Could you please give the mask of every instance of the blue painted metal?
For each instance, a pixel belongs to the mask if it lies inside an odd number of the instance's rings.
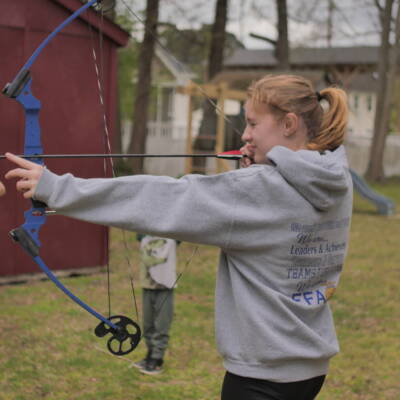
[[[39,255],[33,258],[34,260],[44,272],[53,283],[62,291],[75,302],[95,317],[113,329],[118,330],[118,327],[110,321],[105,317],[91,307],[89,306],[62,284],[46,265]]]
[[[99,3],[103,0],[90,0],[84,5],[72,14],[56,28],[54,30],[38,47],[32,55],[28,60],[22,69],[22,70],[26,69],[30,69],[33,64],[39,55],[42,51],[50,42],[54,37],[80,15],[89,8],[97,3]]]

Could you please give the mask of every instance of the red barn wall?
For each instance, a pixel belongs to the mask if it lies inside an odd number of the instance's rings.
[[[116,126],[116,83],[117,65],[116,48],[122,44],[105,35],[100,41],[97,29],[89,27],[88,20],[98,23],[99,17],[90,9],[83,19],[76,20],[56,37],[44,50],[31,69],[33,82],[31,91],[42,103],[40,118],[43,148],[45,153],[104,153],[104,137],[103,108],[100,103],[98,85],[93,57],[93,48],[102,62],[105,110],[112,142]],[[11,80],[37,47],[54,28],[72,13],[66,6],[79,7],[81,3],[76,0],[2,0],[0,4],[0,90]],[[108,232],[107,228],[77,221],[59,216],[50,216],[40,235],[42,244],[41,255],[50,268],[57,270],[106,265],[108,258]],[[38,271],[37,265],[8,237],[8,231],[23,224],[23,211],[30,208],[30,203],[15,192],[15,182],[5,182],[8,194],[0,199],[0,251],[3,256],[0,265],[0,275],[13,275]],[[0,95],[0,113],[1,129],[0,152],[10,151],[20,155],[23,151],[24,133],[24,114],[22,108],[15,100]],[[46,165],[57,174],[69,172],[81,177],[103,177],[110,174],[110,168],[105,171],[102,159],[46,160]],[[126,41],[129,37],[112,23],[105,21],[109,33],[113,30]],[[0,160],[0,177],[12,166],[6,161]]]

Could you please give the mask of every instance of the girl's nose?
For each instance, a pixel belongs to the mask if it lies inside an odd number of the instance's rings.
[[[244,142],[248,142],[251,138],[249,131],[250,130],[246,127],[243,132],[241,138],[242,141]]]

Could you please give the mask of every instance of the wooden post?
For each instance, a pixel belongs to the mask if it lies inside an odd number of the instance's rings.
[[[217,113],[218,111],[217,122],[216,143],[215,150],[216,154],[220,153],[224,151],[225,139],[225,109],[224,111],[225,103],[225,96],[227,87],[226,83],[221,83],[218,88]],[[225,170],[223,163],[218,158],[217,163],[217,172],[219,173]]]
[[[186,150],[186,154],[192,154],[193,152],[193,142],[192,144],[193,139],[192,130],[193,108],[192,101],[192,93],[189,92],[188,97],[189,95],[188,106],[187,128]],[[193,161],[192,157],[188,157],[185,161],[185,174],[189,174],[192,173]]]
[[[193,154],[193,147],[192,122],[193,114],[193,96],[202,98],[217,99],[218,112],[215,151],[217,153],[224,151],[225,141],[225,118],[224,111],[226,99],[232,99],[240,101],[244,101],[247,99],[247,95],[245,91],[235,90],[229,89],[226,83],[224,82],[218,85],[212,84],[207,84],[199,85],[191,83],[184,87],[177,87],[178,92],[189,96],[189,100],[187,126],[186,150],[187,154]],[[227,160],[219,159],[217,161],[217,171],[220,172],[231,170],[231,164]],[[185,173],[192,173],[193,160],[188,158],[185,164]]]

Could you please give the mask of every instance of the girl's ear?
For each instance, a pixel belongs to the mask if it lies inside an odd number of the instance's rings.
[[[289,113],[285,115],[283,123],[284,131],[284,135],[285,137],[289,137],[293,135],[298,129],[299,125],[299,117],[294,113]]]

